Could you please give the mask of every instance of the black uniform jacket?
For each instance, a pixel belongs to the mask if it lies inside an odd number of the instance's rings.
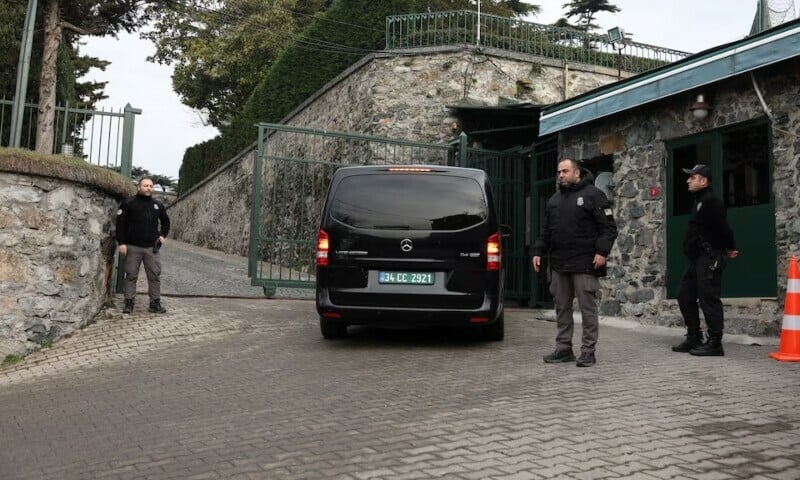
[[[590,273],[600,276],[605,276],[606,268],[594,269],[593,262],[596,253],[608,257],[617,235],[617,227],[606,195],[593,185],[594,177],[588,170],[582,169],[582,178],[578,184],[565,187],[559,186],[557,191],[548,200],[539,237],[533,247],[533,256],[542,256],[549,251],[550,255],[550,267],[555,271],[561,273]]]
[[[734,233],[726,221],[726,209],[721,199],[714,194],[710,186],[694,193],[694,202],[683,246],[684,253],[692,260],[704,253],[712,253],[706,251],[706,245],[714,250],[721,251],[728,249],[735,249]]]
[[[116,239],[120,245],[132,245],[142,247],[152,247],[159,236],[167,237],[170,227],[170,221],[162,203],[150,197],[138,194],[123,201],[117,213],[116,228]]]

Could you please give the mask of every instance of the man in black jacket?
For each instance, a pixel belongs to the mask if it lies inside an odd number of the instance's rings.
[[[682,169],[689,176],[687,180],[688,190],[694,194],[694,201],[685,238],[683,244],[683,250],[688,259],[688,266],[681,280],[678,295],[679,307],[687,328],[686,340],[671,349],[676,352],[688,352],[693,355],[704,356],[724,356],[724,351],[721,342],[723,331],[723,306],[720,298],[721,294],[722,274],[726,264],[726,258],[735,258],[738,254],[735,245],[733,232],[727,222],[725,207],[721,199],[714,194],[710,185],[712,177],[711,169],[707,165],[699,164],[690,169]],[[703,345],[703,334],[700,326],[699,309],[702,309],[708,329],[708,342]]]
[[[595,352],[599,326],[597,297],[599,289],[598,277],[606,275],[606,261],[617,235],[617,229],[608,200],[604,193],[593,185],[594,178],[589,171],[581,168],[575,160],[565,159],[558,163],[558,188],[555,194],[548,200],[540,234],[533,248],[533,267],[536,272],[540,272],[542,256],[549,251],[551,276],[550,291],[554,298],[558,329],[555,351],[543,357],[546,363],[575,362],[572,344],[574,326],[573,313],[573,299],[577,297],[582,316],[583,329],[581,353],[575,364],[580,367],[587,367],[596,363]]]
[[[139,180],[137,194],[123,201],[117,213],[116,236],[119,246],[119,253],[125,257],[124,304],[123,313],[131,313],[134,308],[136,288],[140,266],[143,262],[148,282],[148,292],[150,300],[149,311],[155,313],[165,313],[166,309],[160,303],[160,283],[161,263],[159,249],[170,229],[170,222],[163,204],[152,198],[153,180],[146,177]]]

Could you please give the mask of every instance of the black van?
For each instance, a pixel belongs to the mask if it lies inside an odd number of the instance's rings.
[[[326,338],[346,337],[347,325],[364,324],[383,326],[463,326],[475,329],[487,340],[502,341],[504,334],[503,298],[504,276],[501,259],[501,234],[495,211],[490,182],[484,170],[436,166],[387,166],[341,167],[333,176],[322,215],[316,250],[316,301],[322,335]]]

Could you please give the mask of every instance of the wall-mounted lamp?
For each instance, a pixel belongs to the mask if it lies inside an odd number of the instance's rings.
[[[703,94],[698,94],[695,102],[689,108],[693,115],[695,119],[701,120],[707,117],[711,108],[710,104],[706,102]]]

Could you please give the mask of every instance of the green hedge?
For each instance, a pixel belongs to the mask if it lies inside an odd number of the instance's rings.
[[[186,149],[179,172],[179,179],[177,191],[178,195],[182,195],[220,167],[229,159],[222,155],[222,140],[220,136],[193,146]]]

